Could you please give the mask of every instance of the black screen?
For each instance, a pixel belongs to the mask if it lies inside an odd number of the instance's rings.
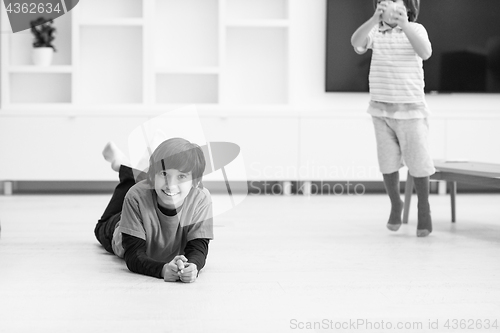
[[[431,58],[424,62],[425,92],[500,92],[500,0],[426,0],[421,2],[421,8],[417,22],[422,24],[428,32],[433,50]],[[368,92],[368,75],[371,56],[371,50],[363,55],[356,54],[351,46],[350,39],[354,31],[374,13],[373,0],[327,0],[326,92]]]

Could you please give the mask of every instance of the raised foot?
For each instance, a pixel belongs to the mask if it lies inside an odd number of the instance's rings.
[[[111,163],[111,168],[115,171],[119,171],[121,165],[129,165],[128,160],[124,153],[112,142],[108,142],[105,146],[102,152],[102,154],[105,160]]]

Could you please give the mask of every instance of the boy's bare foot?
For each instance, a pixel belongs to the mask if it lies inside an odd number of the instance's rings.
[[[102,154],[106,161],[110,162],[111,163],[111,167],[113,170],[118,172],[121,165],[131,166],[128,160],[128,159],[124,153],[112,142],[108,142],[104,148],[102,152]]]

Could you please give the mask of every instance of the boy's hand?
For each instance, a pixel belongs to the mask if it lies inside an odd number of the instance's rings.
[[[178,275],[178,276],[182,282],[189,283],[194,282],[196,279],[198,274],[197,265],[193,263],[190,263],[186,262],[183,269],[179,270]]]
[[[394,10],[394,14],[393,18],[397,25],[401,27],[401,28],[405,28],[408,23],[409,23],[408,19],[408,15],[405,7],[401,6],[397,6],[395,12]]]
[[[377,23],[382,21],[382,14],[387,10],[388,2],[386,1],[380,1],[382,2],[378,3],[377,7],[373,15],[372,19],[375,20],[376,20]]]
[[[188,261],[186,257],[182,255],[178,255],[169,263],[164,265],[164,266],[162,270],[162,275],[164,279],[165,282],[173,282],[178,281],[180,277],[178,273],[180,269],[184,269],[184,263]]]

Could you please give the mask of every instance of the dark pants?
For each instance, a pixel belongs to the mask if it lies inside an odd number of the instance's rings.
[[[108,252],[113,253],[112,246],[112,240],[114,231],[117,223],[120,219],[125,196],[128,191],[136,182],[136,179],[133,174],[139,174],[137,181],[144,179],[145,177],[145,173],[139,173],[129,167],[121,165],[119,171],[119,183],[116,187],[110,200],[102,216],[96,225],[94,232],[97,239]]]

